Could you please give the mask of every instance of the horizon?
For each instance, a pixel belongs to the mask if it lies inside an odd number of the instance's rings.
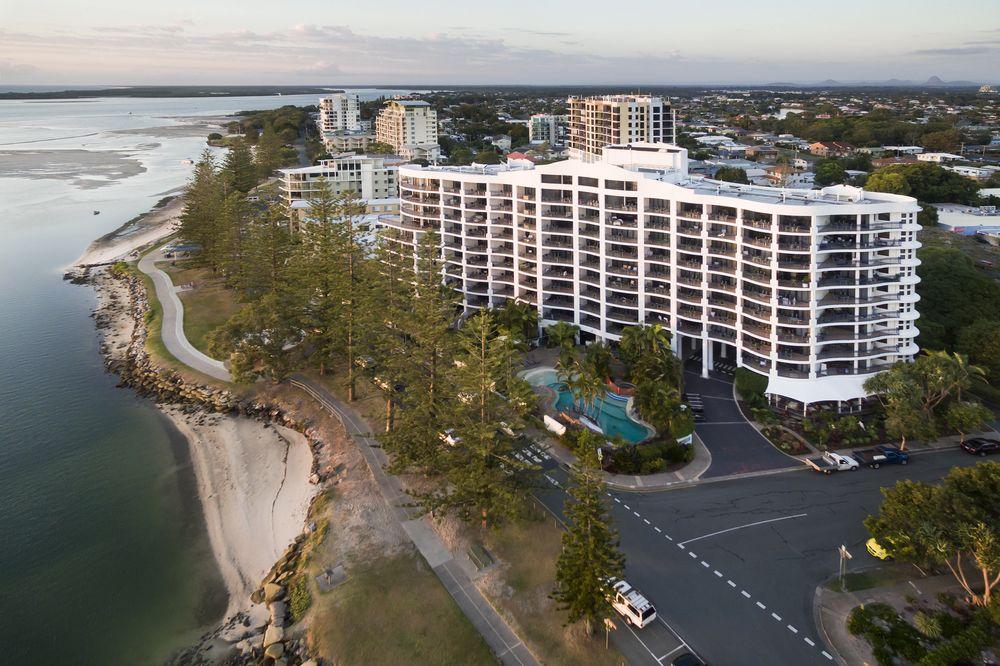
[[[621,13],[621,28],[608,30],[606,13],[583,1],[554,0],[541,9],[524,0],[511,0],[507,15],[496,17],[489,7],[472,7],[446,0],[416,14],[408,4],[387,0],[378,13],[363,7],[298,0],[288,6],[250,0],[242,17],[233,19],[225,9],[186,0],[164,7],[136,7],[117,0],[98,2],[83,9],[66,0],[40,0],[30,6],[9,7],[0,36],[0,81],[2,85],[72,86],[74,81],[106,81],[102,86],[254,85],[261,77],[288,85],[325,86],[307,82],[329,77],[336,87],[374,86],[370,80],[394,80],[393,86],[519,86],[764,86],[776,84],[813,85],[829,80],[850,84],[899,80],[920,83],[935,75],[944,81],[995,82],[1000,33],[995,3],[985,0],[957,0],[948,13],[939,12],[936,3],[893,0],[877,4],[848,0],[834,9],[805,10],[787,0],[764,0],[751,6],[732,0],[720,0],[710,12],[679,3],[633,0]]]

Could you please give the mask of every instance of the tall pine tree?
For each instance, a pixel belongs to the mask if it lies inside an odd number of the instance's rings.
[[[600,468],[596,452],[599,441],[596,435],[588,430],[583,430],[579,438],[576,452],[578,461],[571,473],[569,496],[565,509],[567,528],[562,537],[562,549],[556,564],[556,588],[552,596],[568,614],[568,624],[584,620],[588,635],[593,633],[595,625],[612,616],[613,610],[610,604],[612,580],[622,578],[624,567],[624,556],[619,550],[618,536],[611,525],[610,513],[605,502]]]
[[[236,139],[232,144],[223,162],[221,172],[227,191],[234,189],[245,194],[255,187],[257,183],[257,170],[249,147],[243,139]]]
[[[206,149],[200,157],[185,191],[184,209],[180,218],[180,229],[182,237],[189,242],[197,244],[203,248],[203,253],[199,256],[208,263],[207,257],[217,238],[216,222],[222,200],[222,188],[216,163],[211,151]]]

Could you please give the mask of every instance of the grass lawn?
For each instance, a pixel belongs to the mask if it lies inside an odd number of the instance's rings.
[[[492,664],[496,661],[487,645],[463,615],[435,575],[418,555],[411,553],[364,562],[365,570],[354,569],[345,583],[327,593],[314,592],[309,631],[309,640],[326,662],[348,665],[389,664]]]
[[[913,576],[914,571],[911,567],[904,565],[885,565],[873,569],[845,574],[844,579],[844,589],[841,590],[839,579],[835,578],[827,582],[826,587],[831,590],[837,592],[843,591],[852,592],[893,585],[904,581]]]
[[[188,339],[195,348],[207,354],[207,335],[221,325],[239,310],[240,305],[236,301],[232,291],[226,288],[220,279],[213,276],[212,271],[206,268],[189,268],[183,261],[174,266],[162,261],[158,266],[170,276],[175,285],[191,284],[195,288],[179,292],[178,295],[184,307],[184,331]]]
[[[499,530],[488,533],[485,539],[487,550],[506,565],[503,574],[505,585],[513,592],[491,597],[491,601],[514,625],[516,631],[543,664],[579,664],[612,665],[624,663],[622,657],[615,649],[605,650],[603,632],[599,631],[594,638],[586,637],[581,624],[564,628],[565,615],[548,596],[554,585],[555,563],[561,548],[562,529],[555,525],[552,518],[546,513],[542,519],[507,526]]]

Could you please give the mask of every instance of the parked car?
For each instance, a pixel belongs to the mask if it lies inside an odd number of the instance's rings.
[[[896,447],[885,445],[879,445],[870,449],[862,450],[857,450],[852,453],[852,457],[860,463],[869,466],[870,468],[877,469],[883,464],[897,464],[906,465],[910,457],[908,453]]]
[[[887,548],[879,543],[875,538],[869,538],[866,543],[866,550],[874,557],[880,560],[887,560],[892,559],[891,551]]]
[[[971,438],[964,441],[961,445],[962,449],[969,453],[983,457],[989,454],[1000,452],[1000,441],[983,438]]]
[[[636,589],[623,580],[617,580],[612,587],[612,605],[618,613],[622,615],[628,623],[638,628],[644,627],[656,619],[656,611],[652,604]]]
[[[705,666],[705,662],[690,652],[687,652],[678,656],[671,661],[671,666]]]
[[[837,471],[856,471],[860,466],[858,462],[851,457],[831,452],[826,452],[821,457],[810,458],[806,460],[806,464],[818,471],[828,475]]]

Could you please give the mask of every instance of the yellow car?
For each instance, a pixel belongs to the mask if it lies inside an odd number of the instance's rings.
[[[881,560],[887,560],[892,559],[891,553],[885,548],[877,542],[875,538],[869,538],[866,543],[866,550],[874,557]]]

